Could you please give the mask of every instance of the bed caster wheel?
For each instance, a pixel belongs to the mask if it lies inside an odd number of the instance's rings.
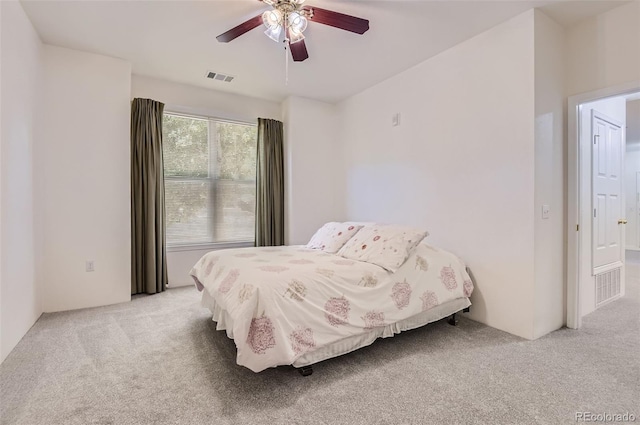
[[[304,366],[298,369],[299,373],[303,376],[308,376],[312,374],[313,372],[312,366]]]
[[[448,323],[453,326],[457,326],[458,325],[458,321],[456,317],[456,316],[455,312],[448,320]]]

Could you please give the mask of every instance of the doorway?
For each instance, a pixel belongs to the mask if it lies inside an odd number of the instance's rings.
[[[640,92],[636,98],[632,97],[627,100],[627,135],[625,172],[626,204],[626,217],[628,221],[626,228],[626,243],[627,257],[637,260],[640,256]]]
[[[630,230],[626,229],[629,209],[626,200],[629,190],[626,155],[627,128],[627,104],[640,99],[640,82],[606,89],[569,98],[568,129],[568,214],[567,218],[568,240],[567,265],[567,327],[576,329],[580,327],[582,317],[607,303],[624,295],[626,238]]]

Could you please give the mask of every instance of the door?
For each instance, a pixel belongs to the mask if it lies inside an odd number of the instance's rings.
[[[624,138],[621,124],[597,111],[592,110],[592,207],[593,211],[592,226],[592,258],[593,276],[601,273],[622,267],[624,259],[624,219],[623,190]]]

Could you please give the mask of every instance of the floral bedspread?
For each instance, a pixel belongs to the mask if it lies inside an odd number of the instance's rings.
[[[376,265],[364,262],[348,260],[339,256],[299,246],[247,248],[210,252],[201,258],[190,272],[200,291],[205,290],[231,318],[232,333],[237,349],[237,363],[257,372],[270,367],[292,364],[299,356],[335,341],[402,320],[446,302],[471,295],[473,285],[462,261],[449,252],[420,243],[397,272],[391,273]]]

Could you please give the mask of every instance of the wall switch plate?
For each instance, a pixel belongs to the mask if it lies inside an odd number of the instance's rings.
[[[392,126],[399,126],[400,124],[400,113],[397,113],[392,116]]]
[[[543,205],[542,208],[542,219],[549,219],[550,213],[550,206],[548,205]]]
[[[95,271],[95,265],[94,260],[88,260],[85,262],[85,266],[86,272],[91,272]]]

